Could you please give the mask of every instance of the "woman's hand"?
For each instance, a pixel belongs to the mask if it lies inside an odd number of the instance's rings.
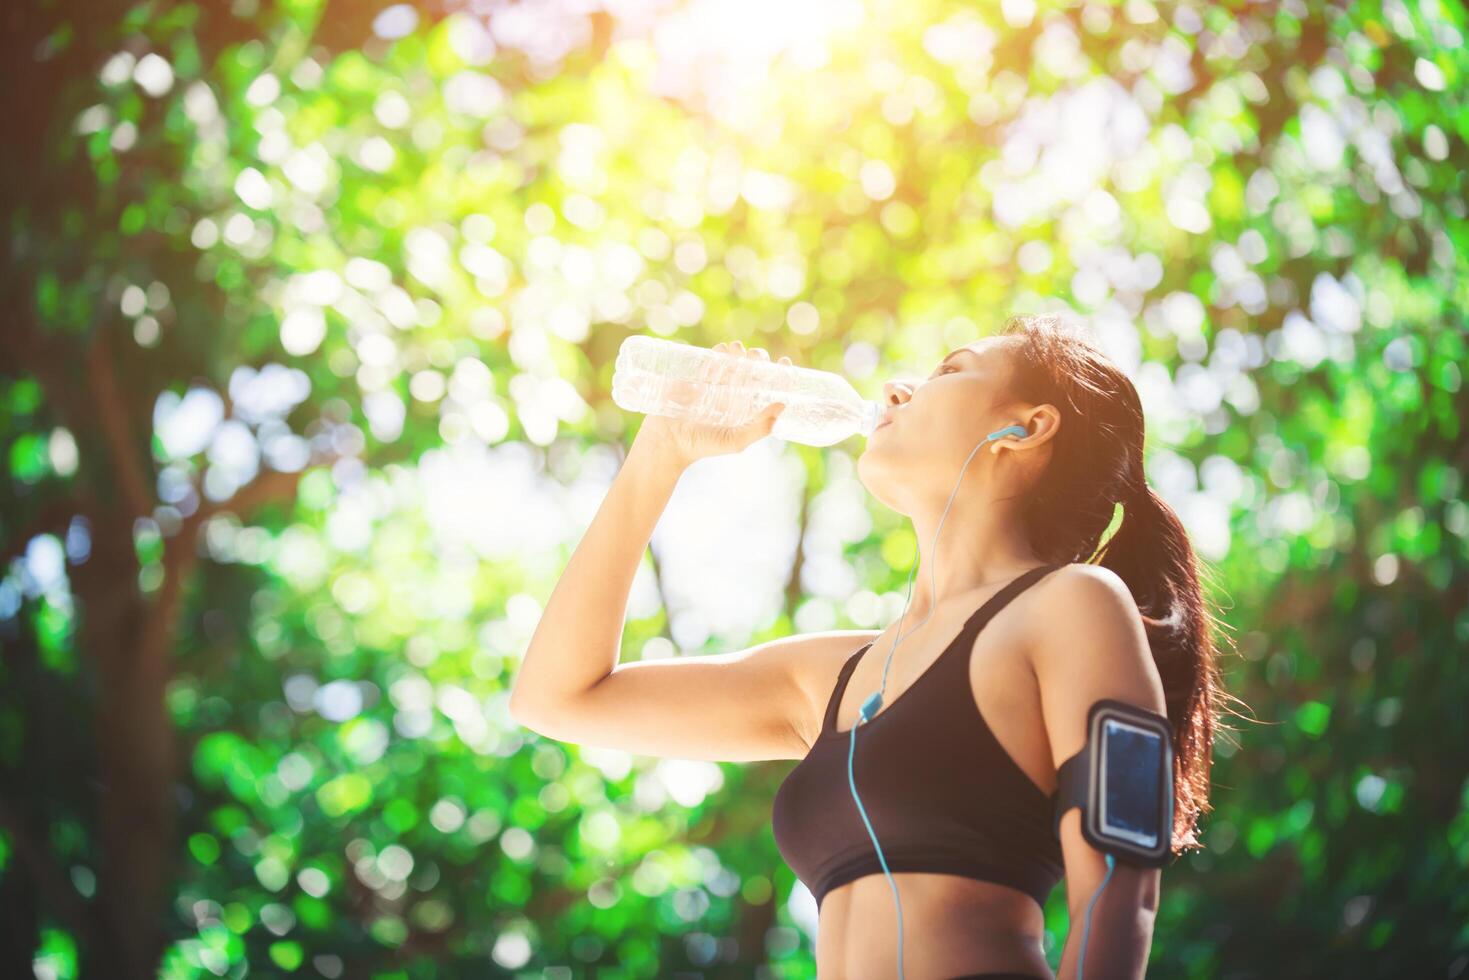
[[[769,434],[784,405],[777,402],[769,405],[752,419],[742,425],[726,427],[650,414],[644,418],[633,443],[634,448],[641,443],[658,454],[683,466],[710,456],[736,453]],[[732,359],[714,359],[701,370],[699,386],[718,386],[737,367]],[[740,341],[716,344],[713,350],[740,356],[757,356],[768,361],[769,355],[762,347],[745,351]],[[702,391],[692,392],[686,403],[695,404]],[[782,357],[778,363],[790,363],[790,358]]]

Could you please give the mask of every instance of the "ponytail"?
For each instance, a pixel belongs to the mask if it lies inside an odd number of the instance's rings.
[[[1209,784],[1219,696],[1224,687],[1210,631],[1216,622],[1204,605],[1198,564],[1185,529],[1174,510],[1141,478],[1123,498],[1123,521],[1093,561],[1113,571],[1125,582],[1139,607],[1151,651],[1163,685],[1167,715],[1174,734],[1174,776],[1175,796],[1173,844],[1174,852],[1200,847],[1195,822],[1209,810]]]

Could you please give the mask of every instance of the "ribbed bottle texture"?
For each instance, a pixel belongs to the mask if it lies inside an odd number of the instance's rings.
[[[830,446],[855,434],[870,435],[880,419],[881,403],[867,400],[841,375],[686,344],[655,337],[633,336],[624,339],[616,361],[612,390],[613,401],[624,410],[692,420],[711,425],[738,426],[751,420],[773,401],[786,404],[771,433],[785,440],[812,446]]]

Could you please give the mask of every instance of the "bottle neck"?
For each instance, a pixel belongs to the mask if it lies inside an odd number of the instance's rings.
[[[862,434],[869,437],[880,422],[883,409],[883,404],[879,401],[866,400],[864,404],[864,414],[862,422]]]

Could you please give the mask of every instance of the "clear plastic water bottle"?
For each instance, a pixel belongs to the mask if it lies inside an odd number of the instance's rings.
[[[630,336],[623,341],[616,361],[612,387],[613,401],[624,410],[691,420],[710,425],[737,426],[746,423],[775,401],[787,405],[778,417],[770,434],[786,440],[816,447],[830,446],[854,434],[870,435],[880,420],[882,403],[865,399],[842,375],[738,355],[654,337]]]

